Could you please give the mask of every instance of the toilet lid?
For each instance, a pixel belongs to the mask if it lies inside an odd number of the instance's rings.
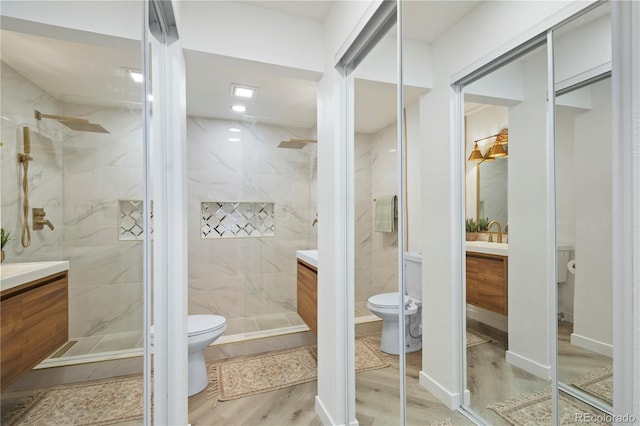
[[[226,322],[225,318],[223,316],[215,315],[188,315],[188,321],[187,328],[188,336],[194,336],[202,334],[207,333],[225,326]]]
[[[383,308],[390,307],[397,307],[398,305],[400,292],[393,292],[391,293],[384,293],[375,295],[369,298],[368,301],[372,306]],[[406,294],[404,297],[404,302],[405,306],[411,302],[409,298]]]

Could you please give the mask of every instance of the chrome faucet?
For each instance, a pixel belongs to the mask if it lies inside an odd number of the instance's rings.
[[[44,212],[44,208],[32,208],[33,224],[33,230],[40,230],[44,228],[44,225],[46,225],[51,229],[49,230],[54,230],[54,226],[49,220],[45,219],[46,213]]]
[[[498,227],[498,243],[503,243],[502,234],[501,224],[497,221],[494,220],[489,223],[487,229],[488,230],[490,229],[492,225],[496,224]],[[490,235],[490,237],[489,241],[492,242],[492,235]]]

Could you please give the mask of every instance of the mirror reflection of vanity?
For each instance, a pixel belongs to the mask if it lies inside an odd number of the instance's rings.
[[[506,234],[508,229],[508,108],[501,105],[490,104],[490,100],[478,95],[464,96],[473,100],[465,102],[466,155],[468,159],[466,166],[466,218],[485,219],[498,222],[500,226],[494,226],[489,230],[492,235],[499,232]],[[492,149],[499,144],[505,155],[492,157]],[[473,153],[477,146],[481,157],[473,160],[468,153]],[[480,231],[479,240],[489,240],[489,233]]]

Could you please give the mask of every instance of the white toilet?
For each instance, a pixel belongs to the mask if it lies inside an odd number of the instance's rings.
[[[200,392],[206,388],[208,384],[208,378],[204,355],[204,350],[222,335],[226,329],[226,320],[223,316],[215,315],[189,315],[187,323],[188,343],[188,397]],[[151,336],[153,340],[154,328],[152,325],[151,330]]]
[[[421,253],[407,252],[404,255],[405,281],[405,288],[408,294],[404,295],[405,329],[405,353],[414,352],[421,349],[421,314],[422,296],[421,269],[422,257]],[[399,309],[400,295],[397,291],[392,293],[384,293],[372,296],[368,300],[367,306],[370,311],[383,320],[383,326],[381,340],[381,348],[383,352],[396,355],[400,353],[399,340],[400,333],[399,326]]]

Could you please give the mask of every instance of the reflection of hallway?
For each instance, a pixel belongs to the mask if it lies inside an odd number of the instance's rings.
[[[489,424],[496,425],[510,425],[487,406],[532,393],[550,389],[550,382],[541,379],[506,362],[505,357],[505,352],[508,346],[508,337],[506,333],[473,320],[468,320],[467,325],[468,329],[480,332],[492,337],[494,341],[472,347],[467,349],[467,387],[471,394],[471,409]],[[594,370],[611,364],[611,359],[569,344],[569,338],[571,331],[571,323],[559,323],[559,377],[568,383]]]
[[[489,424],[496,425],[510,425],[493,411],[487,408],[488,405],[497,403],[526,394],[541,391],[549,388],[549,382],[543,380],[506,362],[505,353],[508,346],[508,338],[506,333],[473,320],[467,320],[467,326],[469,330],[477,331],[493,338],[494,341],[471,347],[467,349],[467,388],[471,394],[471,409]]]
[[[570,341],[570,336],[573,330],[573,324],[569,322],[559,322],[558,327],[558,380],[567,384],[572,384],[577,378],[582,377],[595,370],[606,367],[612,367],[612,359],[608,357],[571,344]]]
[[[356,416],[360,425],[399,425],[400,406],[399,391],[399,356],[385,354],[385,358],[391,363],[391,367],[363,372],[356,374]],[[449,418],[452,425],[473,425],[470,421],[459,413],[450,410],[419,384],[419,373],[421,369],[422,357],[422,351],[407,354],[406,359],[406,425],[437,425],[444,424],[445,420]],[[371,340],[379,344],[379,334],[366,336]]]

